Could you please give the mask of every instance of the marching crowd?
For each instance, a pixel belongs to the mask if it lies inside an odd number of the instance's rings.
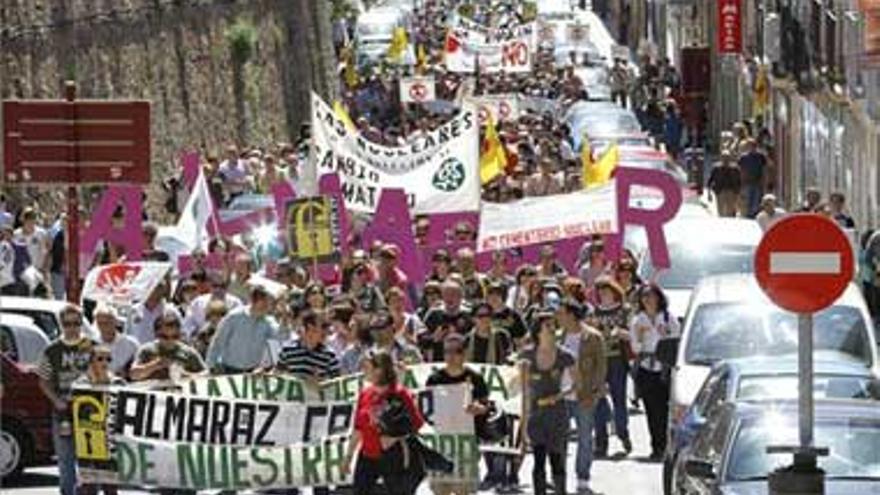
[[[532,485],[536,495],[548,493],[547,466],[556,493],[566,493],[565,456],[570,427],[576,426],[578,491],[589,490],[592,462],[612,453],[612,434],[624,456],[633,450],[629,429],[630,400],[642,403],[648,420],[652,461],[660,460],[666,445],[668,372],[653,355],[659,339],[679,333],[679,320],[670,316],[663,288],[637,277],[637,258],[627,251],[620,260],[608,260],[601,237],[584,244],[578,264],[570,274],[558,261],[552,245],[543,246],[539,263],[519,265],[513,273],[507,272],[508,252],[495,251],[491,268],[479,272],[472,249],[435,250],[426,284],[417,287],[399,268],[400,247],[380,242],[359,250],[355,245],[337,267],[338,279],[328,286],[301,263],[285,258],[275,260],[270,274],[248,236],[241,240],[213,239],[209,253],[227,253],[224,269],[209,269],[197,252],[190,273],[162,281],[145,300],[127,308],[87,304],[88,320],[78,306],[68,305],[61,314],[62,335],[46,349],[38,365],[41,387],[55,409],[53,432],[63,495],[94,492],[98,487],[78,487],[68,400],[73,383],[163,382],[196,375],[271,372],[294,374],[312,381],[363,371],[371,384],[358,397],[353,446],[360,445],[357,463],[350,458],[344,469],[354,472],[354,493],[368,493],[381,477],[388,493],[413,493],[389,451],[398,453],[399,439],[380,430],[369,410],[390,395],[404,396],[416,430],[423,420],[395,376],[402,366],[422,362],[446,363],[431,379],[432,384],[471,382],[474,402],[467,407],[482,432],[492,407],[482,378],[466,366],[469,362],[520,366],[527,389],[526,445],[534,458]],[[566,124],[552,114],[526,111],[516,119],[498,123],[498,134],[509,156],[504,174],[484,186],[483,199],[500,202],[580,190],[581,163]],[[65,225],[63,216],[42,217],[38,208],[12,205],[0,197],[0,294],[64,298]],[[345,105],[365,138],[391,145],[444,123],[450,115],[419,105],[401,106],[396,96],[399,73],[388,67],[374,67],[349,80],[342,70]],[[287,180],[296,188],[308,155],[309,129],[303,126],[298,142],[266,148],[228,146],[220,156],[208,154],[204,168],[215,204],[223,206],[245,193],[266,193],[276,181]],[[685,140],[673,94],[679,82],[674,66],[644,60],[638,75],[619,60],[609,74],[614,100],[635,110],[646,129],[675,157]],[[747,190],[743,215],[762,217],[777,215],[772,197],[762,197],[767,176],[756,141],[743,134],[730,144],[720,165],[708,176],[722,215],[735,214],[742,190]],[[562,107],[588,95],[572,66],[554,67],[552,55],[543,55],[528,75],[479,75],[473,94],[515,93],[545,98]],[[438,77],[438,99],[454,100],[464,80],[441,69],[444,18],[430,9],[415,23],[410,36],[427,48],[423,65]],[[434,486],[435,493],[472,493],[475,489],[509,491],[519,486],[520,456],[486,453],[486,476],[478,486]],[[880,232],[864,239],[865,288],[873,288],[875,312],[880,304]],[[810,193],[807,208],[842,218],[844,197],[832,195],[826,205],[817,191]],[[145,259],[168,260],[169,256],[156,246],[157,227],[151,222],[144,223]],[[171,181],[167,212],[178,213],[183,187]],[[455,240],[474,240],[475,226],[463,223],[453,233]],[[109,242],[97,258],[103,263],[124,259]],[[413,226],[417,239],[424,239],[428,218],[418,218]],[[83,325],[93,325],[99,338],[90,340]]]

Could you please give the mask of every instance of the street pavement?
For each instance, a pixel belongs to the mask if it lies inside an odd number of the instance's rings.
[[[644,414],[633,414],[631,410],[630,427],[634,450],[629,456],[623,457],[619,442],[612,438],[609,453],[609,458],[595,461],[592,470],[592,488],[595,494],[656,495],[661,494],[661,464],[648,462],[647,458],[650,452],[646,421]],[[13,485],[1,487],[3,495],[41,495],[57,493],[57,469],[53,467],[30,468],[21,479]],[[576,485],[576,477],[574,471],[576,444],[570,443],[567,459],[568,489],[573,495]],[[532,459],[530,455],[524,463],[520,472],[520,478],[523,484],[523,493],[531,493],[531,479]],[[425,482],[417,495],[428,495],[432,493]],[[123,490],[121,494],[145,493],[143,491]],[[488,495],[493,492],[479,492]]]
[[[598,460],[593,463],[593,472],[592,489],[595,494],[657,495],[661,493],[661,464],[648,462],[650,451],[648,436],[648,429],[644,414],[634,414],[631,410],[630,423],[630,433],[633,443],[633,452],[624,458],[619,442],[612,437],[608,459]],[[2,487],[3,495],[43,495],[57,492],[58,478],[58,470],[53,467],[29,468],[23,477],[14,484]],[[573,494],[576,484],[574,468],[576,445],[570,441],[567,460],[568,492]],[[523,484],[523,493],[532,493],[531,484],[532,459],[530,455],[523,464],[520,474],[520,479]],[[427,483],[423,483],[417,495],[428,495],[432,493]],[[120,494],[134,494],[145,492],[134,490],[122,490]],[[493,492],[480,492],[480,494],[489,495]]]

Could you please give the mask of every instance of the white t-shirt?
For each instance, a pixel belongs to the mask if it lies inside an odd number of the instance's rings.
[[[42,270],[45,265],[46,258],[49,252],[49,239],[48,234],[45,229],[36,226],[34,230],[31,234],[26,234],[22,228],[16,229],[14,233],[14,237],[16,241],[26,246],[29,255],[31,259],[31,264],[38,269]]]
[[[115,374],[120,374],[126,365],[133,361],[135,355],[139,347],[138,343],[135,339],[128,335],[118,333],[112,343],[101,342],[111,347],[111,357],[110,370]]]
[[[213,294],[208,293],[198,296],[191,301],[184,320],[182,329],[184,339],[189,340],[202,328],[206,322],[206,311],[209,304],[214,299]],[[228,314],[228,312],[242,305],[242,301],[234,295],[227,293],[224,300]]]
[[[172,306],[161,302],[152,310],[148,309],[142,301],[133,307],[125,326],[125,333],[136,340],[142,345],[151,342],[155,339],[154,323],[159,316],[162,315],[166,308],[170,311],[177,313],[178,318],[180,318],[179,312]]]
[[[678,321],[674,316],[659,314],[652,319],[644,312],[639,312],[633,319],[630,325],[631,339],[633,351],[638,355],[638,365],[646,370],[658,372],[662,370],[662,365],[654,356],[657,345],[661,338],[669,336],[677,336],[680,332],[680,326]],[[647,329],[643,334],[639,328],[643,327]]]
[[[582,339],[581,332],[571,332],[565,331],[561,345],[565,349],[577,360],[579,353]],[[564,372],[561,385],[562,386],[562,390],[571,389],[574,382],[571,374],[573,370],[576,370],[576,367],[568,367]],[[576,400],[576,393],[573,389],[568,393],[566,395],[566,400]]]

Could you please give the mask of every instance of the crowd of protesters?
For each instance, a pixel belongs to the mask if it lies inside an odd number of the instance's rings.
[[[127,309],[100,304],[89,315],[100,339],[87,339],[80,308],[70,305],[61,312],[62,335],[45,350],[38,367],[42,390],[54,406],[53,430],[62,494],[76,494],[77,480],[69,417],[69,396],[73,382],[107,383],[177,380],[189,376],[273,371],[294,374],[312,381],[363,371],[371,384],[358,399],[353,446],[360,445],[357,465],[349,458],[343,469],[353,470],[356,493],[366,493],[381,477],[387,486],[404,486],[384,452],[398,445],[377,429],[369,410],[379,398],[396,391],[407,397],[416,428],[423,421],[396,380],[400,367],[421,362],[443,362],[445,366],[431,377],[431,384],[471,382],[474,402],[467,407],[478,422],[491,409],[485,384],[467,363],[520,365],[529,389],[525,429],[534,459],[532,485],[536,494],[548,493],[547,463],[555,493],[565,493],[565,455],[569,429],[576,427],[578,490],[589,488],[592,460],[608,457],[612,446],[609,422],[623,456],[632,452],[628,413],[631,396],[644,404],[650,437],[650,460],[660,460],[666,444],[668,372],[653,355],[659,339],[679,333],[678,321],[670,316],[664,289],[638,278],[636,257],[627,251],[620,260],[607,259],[601,237],[590,240],[571,274],[559,263],[552,245],[543,246],[538,264],[523,264],[508,274],[506,252],[495,252],[491,269],[477,271],[472,249],[436,250],[431,260],[431,273],[422,287],[409,282],[397,266],[401,250],[394,244],[378,242],[366,249],[352,249],[337,266],[338,279],[327,285],[304,266],[288,258],[275,259],[270,273],[248,236],[241,240],[215,239],[208,251],[229,253],[224,268],[208,269],[197,256],[189,274],[161,282],[145,300]],[[525,110],[518,118],[496,124],[509,160],[504,175],[483,187],[483,199],[500,202],[580,190],[581,161],[565,122],[551,114]],[[0,294],[64,298],[64,218],[33,206],[10,205],[0,197]],[[216,205],[224,207],[245,194],[266,194],[276,181],[288,181],[297,189],[308,154],[309,128],[303,127],[297,143],[262,147],[227,146],[221,153],[207,155],[203,167]],[[399,105],[397,82],[407,72],[375,66],[358,74],[358,82],[345,82],[343,100],[359,130],[370,140],[392,145],[446,122],[453,111]],[[767,135],[752,138],[744,125],[736,128],[709,180],[722,216],[747,215],[768,227],[780,214],[768,189]],[[675,157],[683,145],[681,117],[672,95],[680,82],[674,66],[645,59],[637,72],[620,59],[609,72],[613,100],[635,112],[643,126]],[[551,100],[562,107],[589,95],[571,65],[555,66],[552,54],[543,54],[527,75],[484,74],[476,78],[473,95],[515,93]],[[466,80],[442,70],[442,2],[416,20],[409,36],[429,53],[425,68],[437,76],[438,99],[454,101]],[[518,487],[520,459],[502,454],[485,455],[487,474],[479,489],[509,490]],[[880,233],[864,236],[863,279],[876,315],[880,301]],[[810,191],[804,210],[826,212],[844,226],[852,227],[843,195],[834,193],[825,204],[819,191]],[[143,227],[147,259],[169,260],[156,244],[156,225],[148,221]],[[167,210],[176,214],[188,193],[179,181],[170,180]],[[463,222],[450,235],[455,240],[474,240],[475,227]],[[102,263],[124,259],[106,242],[97,260]],[[419,217],[412,227],[418,242],[423,243],[429,219]],[[435,487],[437,493],[471,493],[475,487]],[[284,287],[280,292],[254,280],[256,274]]]

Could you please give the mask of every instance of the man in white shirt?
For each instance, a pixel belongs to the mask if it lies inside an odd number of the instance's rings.
[[[139,345],[137,341],[130,336],[118,332],[118,320],[115,310],[111,307],[100,303],[94,311],[95,325],[99,331],[101,343],[107,345],[111,350],[111,356],[110,371],[119,377],[127,377],[128,368],[133,361]]]
[[[153,291],[146,300],[133,306],[126,322],[125,333],[137,340],[140,345],[154,341],[154,323],[157,318],[165,313],[166,309],[169,311],[177,314],[178,319],[182,319],[177,309],[170,304],[166,304],[165,297],[167,290],[166,282],[161,282]]]
[[[765,194],[761,201],[761,209],[756,216],[756,220],[764,233],[777,221],[785,216],[785,211],[777,207],[777,201],[775,196],[771,194]]]
[[[223,181],[223,188],[229,200],[244,193],[248,189],[249,183],[249,172],[246,161],[240,158],[238,148],[234,145],[230,145],[227,149],[227,159],[222,162],[219,166],[218,173],[221,177]]]
[[[14,238],[21,244],[26,246],[31,260],[31,264],[42,274],[44,274],[44,279],[48,280],[50,241],[49,236],[45,229],[37,226],[37,214],[35,210],[31,208],[27,208],[21,213],[22,226],[14,232]]]
[[[211,292],[197,296],[190,304],[183,325],[183,336],[184,340],[189,341],[206,324],[206,310],[209,304],[214,300],[224,302],[227,312],[233,310],[242,304],[241,299],[227,292],[228,281],[224,275],[217,273],[210,275],[211,288]]]

